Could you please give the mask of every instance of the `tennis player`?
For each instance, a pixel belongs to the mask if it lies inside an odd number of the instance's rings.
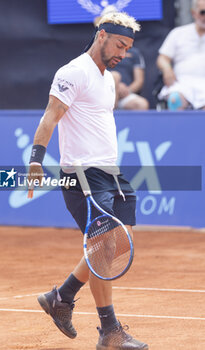
[[[68,176],[72,178],[76,177],[72,166],[76,160],[87,168],[85,173],[95,200],[102,208],[119,218],[126,226],[131,234],[135,219],[136,196],[130,185],[119,172],[116,166],[117,152],[116,128],[113,113],[115,101],[115,85],[111,74],[106,68],[113,68],[124,58],[128,49],[132,47],[136,31],[140,29],[139,24],[131,17],[124,13],[108,13],[101,18],[95,36],[83,54],[58,70],[56,74],[50,91],[49,102],[42,120],[36,131],[30,162],[30,180],[40,179],[43,172],[41,167],[48,143],[55,127],[58,123],[60,153],[61,177]],[[127,334],[115,315],[112,299],[112,286],[110,281],[104,281],[94,276],[90,271],[83,257],[74,270],[60,288],[55,288],[50,292],[39,296],[38,300],[43,309],[52,317],[57,327],[70,338],[75,338],[77,333],[72,323],[72,314],[75,296],[81,287],[88,281],[95,301],[101,324],[98,343],[95,349],[123,349],[148,350],[148,345],[137,340]],[[85,229],[87,214],[86,201],[81,189],[78,185],[73,189],[62,188],[66,205],[83,233]]]

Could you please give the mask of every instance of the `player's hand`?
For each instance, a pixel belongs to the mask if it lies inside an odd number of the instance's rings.
[[[31,164],[29,168],[28,177],[28,198],[32,198],[33,196],[33,192],[35,185],[43,186],[41,184],[44,173],[41,165],[39,165]]]
[[[170,68],[165,70],[163,74],[163,81],[165,85],[169,87],[169,86],[173,85],[176,81],[177,80],[174,72],[172,68],[170,66]]]

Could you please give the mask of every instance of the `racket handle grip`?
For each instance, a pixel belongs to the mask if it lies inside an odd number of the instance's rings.
[[[90,185],[89,187],[89,185],[83,169],[81,164],[77,162],[76,161],[73,165],[75,168],[76,173],[81,186],[83,192],[85,196],[87,196],[91,195]]]

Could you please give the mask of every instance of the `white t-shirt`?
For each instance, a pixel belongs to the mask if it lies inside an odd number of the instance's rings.
[[[169,88],[167,87],[163,88],[161,95],[162,97],[173,91],[178,91],[184,94],[185,98],[195,106],[193,107],[199,108],[205,104],[205,86],[204,82],[205,76],[205,35],[201,36],[197,32],[195,23],[191,23],[174,29],[170,32],[158,52],[167,56],[172,59],[173,67],[177,80],[175,84]]]
[[[106,70],[103,75],[91,57],[86,52],[58,70],[55,76],[51,87],[50,94],[56,97],[69,107],[68,110],[58,123],[60,156],[60,166],[72,166],[74,162],[78,161],[85,166],[108,166],[116,164],[117,156],[117,144],[116,129],[113,111],[115,100],[115,86],[113,78],[110,72]]]

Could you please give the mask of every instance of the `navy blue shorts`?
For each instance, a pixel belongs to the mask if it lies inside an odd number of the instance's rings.
[[[134,226],[136,223],[136,195],[129,183],[121,174],[117,176],[120,187],[125,197],[125,201],[119,193],[116,182],[113,176],[97,168],[91,167],[84,171],[87,179],[94,199],[103,209],[118,218],[126,225]],[[79,182],[76,173],[68,174],[64,173],[61,169],[60,174],[60,178],[69,177],[72,179],[76,179],[77,183],[75,187],[71,187],[68,189],[61,187],[67,208],[75,220],[82,232],[84,233],[87,219],[87,206],[86,199],[83,193]]]

